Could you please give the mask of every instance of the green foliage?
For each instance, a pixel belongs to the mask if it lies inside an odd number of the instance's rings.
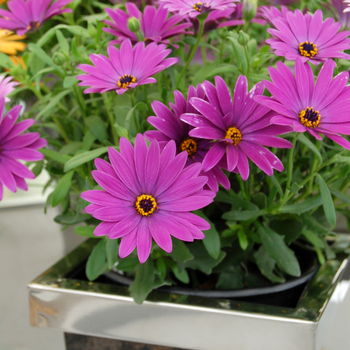
[[[213,82],[216,75],[223,77],[232,92],[237,79],[242,74],[247,77],[249,89],[265,79],[271,80],[267,68],[284,59],[274,55],[264,41],[269,37],[265,27],[248,22],[243,27],[210,29],[199,43],[195,36],[184,35],[177,50],[171,46],[171,57],[179,57],[179,63],[155,75],[157,83],[138,87],[119,95],[114,92],[83,94],[84,87],[78,86],[79,64],[91,64],[90,54],[107,55],[107,46],[114,37],[101,29],[105,26],[101,21],[108,17],[105,8],[111,6],[109,2],[75,0],[69,5],[75,13],[56,17],[46,23],[36,32],[27,34],[27,48],[22,57],[25,65],[16,65],[7,54],[0,53],[0,67],[20,83],[10,97],[13,104],[24,100],[27,104],[21,119],[33,118],[36,122],[32,128],[48,141],[48,147],[40,150],[45,159],[29,166],[36,176],[45,171],[51,176],[44,189],[56,187],[48,197],[46,207],[61,205],[61,214],[55,217],[55,222],[67,226],[76,225],[75,232],[81,236],[95,238],[97,243],[87,263],[86,272],[89,279],[93,280],[113,266],[134,278],[130,291],[136,302],[142,303],[153,288],[181,282],[197,288],[196,273],[217,274],[216,289],[239,288],[266,283],[266,279],[274,283],[282,283],[290,277],[300,275],[300,267],[293,251],[294,242],[316,253],[321,264],[350,247],[343,242],[327,243],[336,223],[337,212],[343,214],[350,230],[350,196],[348,192],[350,181],[350,156],[342,147],[327,139],[317,141],[306,133],[280,135],[281,138],[293,139],[294,150],[272,149],[286,169],[282,172],[275,171],[270,178],[250,161],[250,177],[244,182],[240,175],[226,172],[231,184],[229,192],[220,187],[213,204],[195,213],[211,223],[211,229],[204,232],[204,241],[186,242],[173,238],[173,251],[169,254],[153,245],[150,257],[143,265],[139,263],[136,251],[124,259],[117,258],[120,240],[95,237],[93,233],[99,222],[83,210],[89,204],[80,197],[82,192],[91,189],[101,189],[90,174],[95,168],[94,160],[99,157],[108,161],[108,147],[119,149],[119,139],[123,136],[133,143],[137,134],[152,129],[146,118],[155,115],[151,105],[156,99],[167,106],[174,101],[173,91],[178,88],[186,97],[189,85],[201,84],[205,80]],[[313,0],[292,4],[313,11],[320,7],[320,0]],[[201,63],[194,61],[183,70],[192,50],[198,43]],[[338,71],[349,69],[349,61],[337,60]],[[312,67],[316,79],[320,69]],[[286,60],[286,65],[293,66],[294,62]],[[114,5],[123,8],[123,4]]]

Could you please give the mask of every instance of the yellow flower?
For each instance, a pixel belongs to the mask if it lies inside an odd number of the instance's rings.
[[[17,40],[21,40],[26,38],[26,36],[20,36],[8,30],[4,30],[0,29],[0,52],[11,55],[16,55],[18,50],[19,51],[24,51],[26,47],[26,44],[22,42],[17,41]]]
[[[0,0],[0,5],[5,2],[8,0]]]

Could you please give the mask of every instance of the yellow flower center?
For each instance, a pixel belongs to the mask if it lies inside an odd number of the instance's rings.
[[[125,89],[127,89],[130,84],[135,83],[137,82],[136,78],[130,75],[125,74],[123,77],[119,77],[118,83],[118,87]]]
[[[187,151],[189,157],[190,156],[191,156],[197,152],[197,145],[196,141],[191,138],[188,138],[181,142],[180,147],[182,151]]]
[[[204,4],[201,2],[197,2],[199,3],[195,3],[193,6],[194,10],[199,11],[197,12],[201,12],[202,10],[202,6],[209,6],[209,3]]]
[[[299,113],[300,122],[305,126],[310,128],[314,128],[318,126],[320,123],[321,116],[319,112],[314,110],[313,107],[308,107],[304,110],[301,110]]]
[[[305,42],[299,44],[299,52],[302,56],[312,58],[316,55],[318,51],[316,45],[312,42],[305,41]]]
[[[154,197],[150,195],[146,195],[145,194],[138,196],[135,205],[135,207],[138,213],[139,214],[143,216],[149,216],[155,212],[157,208],[157,203]]]
[[[242,140],[242,136],[240,131],[236,128],[234,127],[229,127],[227,131],[225,137],[225,139],[232,139],[234,145],[238,145],[238,143]]]

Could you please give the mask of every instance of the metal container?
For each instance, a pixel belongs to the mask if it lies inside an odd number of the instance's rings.
[[[59,329],[68,333],[80,334],[195,350],[233,350],[321,350],[325,336],[335,313],[342,302],[350,285],[350,262],[346,259],[338,259],[326,262],[320,269],[296,308],[284,308],[220,299],[212,299],[159,292],[152,292],[147,300],[141,305],[137,305],[129,295],[127,287],[100,283],[82,281],[63,277],[76,266],[87,258],[97,240],[89,240],[29,284],[30,324],[35,327],[45,327]]]

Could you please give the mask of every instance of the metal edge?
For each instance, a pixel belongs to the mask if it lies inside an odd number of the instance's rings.
[[[212,299],[200,297],[182,296],[176,294],[153,291],[148,297],[146,302],[159,303],[165,303],[170,307],[194,307],[207,308],[214,312],[227,311],[234,313],[238,312],[259,315],[258,317],[265,316],[276,318],[317,323],[322,315],[322,312],[329,302],[336,282],[335,277],[341,275],[337,268],[341,264],[341,260],[332,260],[320,268],[309,289],[297,308],[293,309],[262,305],[223,299]],[[125,298],[131,301],[127,287],[118,286],[95,282],[89,282],[63,278],[71,269],[82,261],[87,258],[97,241],[96,239],[89,239],[69,254],[28,284],[28,288],[31,290],[61,291],[67,293],[85,293],[97,297],[107,297],[118,296],[118,298]]]

